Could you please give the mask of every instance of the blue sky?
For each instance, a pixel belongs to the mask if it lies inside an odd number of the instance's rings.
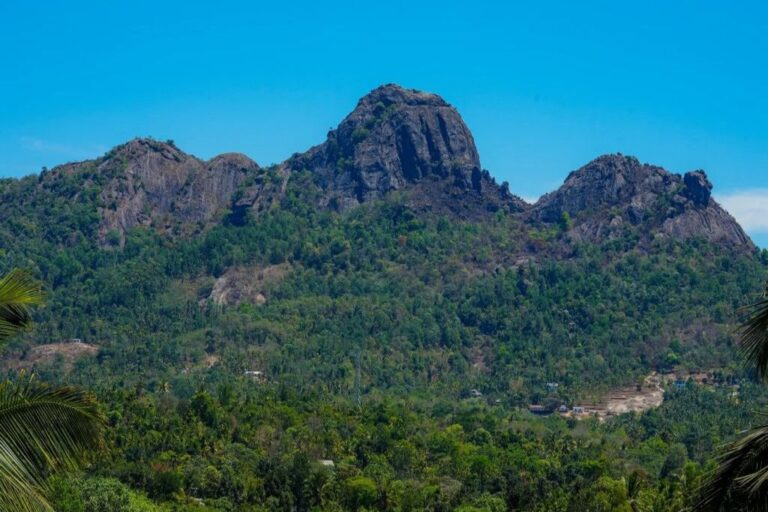
[[[182,149],[205,158],[227,151],[242,151],[262,164],[277,162],[316,143],[353,108],[358,98],[379,84],[390,82],[439,93],[458,108],[475,135],[483,165],[520,195],[530,199],[557,187],[569,172],[602,153],[623,152],[679,173],[703,167],[715,184],[715,194],[761,245],[768,246],[768,77],[768,4],[761,2],[654,1],[638,2],[448,2],[255,2],[36,2],[4,0],[0,5],[0,175],[19,176],[64,162],[93,157],[136,135],[175,140]]]

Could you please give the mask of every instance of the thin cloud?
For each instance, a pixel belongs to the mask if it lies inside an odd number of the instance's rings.
[[[29,150],[37,152],[62,156],[72,158],[85,158],[94,157],[105,152],[107,150],[100,146],[89,148],[84,148],[48,141],[42,139],[31,137],[21,137],[20,141],[23,148]]]
[[[723,206],[740,224],[746,231],[756,233],[768,233],[768,188],[743,190],[725,194],[718,194],[717,199]]]

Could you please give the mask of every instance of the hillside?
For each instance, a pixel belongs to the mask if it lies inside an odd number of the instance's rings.
[[[591,442],[605,433],[552,420],[546,428],[567,436],[604,465],[590,474],[574,454],[549,445],[540,425],[512,411],[539,403],[549,410],[603,397],[610,389],[640,383],[651,371],[711,371],[723,383],[745,378],[732,351],[738,310],[761,290],[768,262],[733,218],[711,196],[712,183],[699,169],[682,176],[619,154],[602,156],[569,174],[560,188],[529,205],[484,170],[470,131],[455,108],[437,96],[387,84],[369,93],[322,143],[275,166],[261,167],[244,155],[228,153],[203,162],[169,142],[136,138],[91,161],[62,165],[36,176],[0,181],[0,243],[3,269],[26,267],[43,280],[50,295],[34,329],[5,351],[6,367],[34,366],[42,378],[86,386],[105,398],[115,447],[94,471],[119,478],[159,500],[184,500],[178,496],[230,500],[214,510],[232,510],[265,502],[284,503],[290,464],[319,459],[345,460],[337,485],[364,474],[385,495],[383,474],[421,492],[433,485],[446,500],[443,510],[489,495],[502,496],[500,475],[494,484],[474,480],[479,471],[457,466],[459,442],[473,445],[473,457],[502,457],[489,446],[522,449],[525,439],[562,464],[555,472],[572,463],[588,485],[640,466],[656,468],[651,480],[665,476],[639,452],[666,417],[650,415],[656,426],[627,426],[636,453],[611,441],[615,465]],[[541,487],[556,478],[526,459],[530,475],[507,483],[506,505],[534,510],[525,493],[544,493],[540,501],[564,499]],[[736,421],[715,426],[695,439],[677,431],[657,439],[667,447],[685,442],[692,460],[697,443],[715,442],[744,426]],[[93,347],[84,358],[39,357],[40,348],[75,338]],[[294,489],[291,500],[302,511],[311,499]],[[706,402],[693,388],[676,399]],[[738,408],[722,396],[712,403]]]

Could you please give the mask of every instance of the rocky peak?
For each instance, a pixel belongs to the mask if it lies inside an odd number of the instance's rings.
[[[142,158],[160,158],[179,162],[191,157],[179,150],[172,141],[161,141],[150,138],[135,138],[127,142],[114,148],[105,156],[105,161],[118,159],[130,162],[138,161]]]
[[[600,157],[568,175],[563,185],[557,190],[541,198],[531,210],[530,218],[545,222],[557,222],[566,214],[574,220],[571,236],[577,239],[597,241],[618,236],[632,226],[642,225],[641,233],[648,237],[667,236],[678,238],[698,237],[752,250],[754,245],[735,220],[711,198],[712,185],[703,171],[693,171],[681,176],[654,165],[642,164],[634,157],[614,154]]]
[[[244,180],[247,173],[258,171],[258,165],[244,155],[233,153],[220,155],[208,161],[203,161],[180,150],[172,142],[162,142],[151,139],[136,139],[117,147],[95,162],[99,173],[109,177],[101,193],[101,224],[99,230],[101,241],[105,245],[122,243],[126,230],[139,225],[151,225],[164,231],[174,231],[194,229],[212,220],[218,212],[229,207],[235,190]]]
[[[374,110],[378,103],[382,103],[385,108],[393,104],[416,106],[451,107],[443,98],[435,94],[423,92],[413,89],[406,89],[394,83],[388,83],[380,86],[370,92],[359,100],[355,111],[362,110],[369,110],[372,106]]]
[[[658,167],[640,163],[636,158],[619,154],[603,155],[569,174],[564,183],[558,190],[541,198],[534,209],[537,217],[546,221],[558,221],[564,212],[574,217],[585,210],[632,202],[636,208],[644,208],[654,201],[658,192],[671,190],[674,185],[674,180],[671,174]]]
[[[703,171],[697,170],[681,176],[622,154],[605,155],[570,173],[561,187],[531,206],[509,192],[507,184],[498,185],[481,165],[473,137],[457,110],[439,96],[388,84],[372,90],[321,144],[274,167],[263,169],[245,155],[228,152],[205,162],[180,150],[173,143],[144,138],[131,140],[98,159],[61,166],[40,177],[41,187],[60,176],[80,174],[83,180],[99,188],[100,242],[104,245],[123,244],[126,231],[137,226],[149,226],[168,234],[192,234],[215,222],[225,210],[230,210],[229,221],[236,224],[279,205],[292,178],[312,190],[306,197],[321,208],[345,209],[397,191],[407,207],[482,221],[488,212],[501,211],[519,214],[520,218],[533,224],[558,222],[573,240],[600,241],[627,235],[651,240],[660,236],[678,238],[699,237],[748,249],[755,248],[734,219],[711,198],[712,185]]]
[[[342,209],[382,197],[389,192],[420,185],[422,206],[438,207],[440,202],[435,194],[444,198],[447,193],[459,208],[470,203],[484,203],[490,209],[522,210],[526,204],[497,185],[487,172],[483,172],[472,135],[457,111],[439,96],[390,84],[379,87],[362,98],[352,112],[329,134],[326,142],[288,161],[285,166],[293,170],[310,170],[315,174],[316,180],[325,191],[324,205]]]
[[[684,196],[691,200],[695,204],[699,206],[708,206],[713,186],[707,177],[706,173],[701,170],[685,173],[683,180],[685,187],[682,192]]]

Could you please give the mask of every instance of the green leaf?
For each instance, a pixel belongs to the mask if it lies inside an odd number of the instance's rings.
[[[104,422],[91,395],[68,387],[53,388],[39,384],[28,379],[20,383],[6,382],[0,385],[0,495],[0,510],[49,510],[39,506],[44,495],[46,478],[55,470],[75,468],[91,453],[101,446],[101,430]],[[29,507],[4,507],[4,499],[22,503],[29,503]]]
[[[39,282],[26,272],[16,268],[0,279],[0,341],[4,340],[27,327],[31,321],[30,307],[41,304],[44,296]]]

